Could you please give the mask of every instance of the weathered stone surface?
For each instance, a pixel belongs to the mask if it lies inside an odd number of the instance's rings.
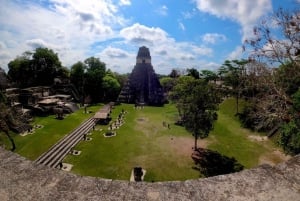
[[[146,46],[140,47],[136,58],[136,64],[133,69],[131,75],[130,73],[129,80],[123,88],[118,98],[118,102],[133,103],[153,105],[162,105],[164,100],[163,91],[157,76],[154,71],[153,67],[151,63],[151,58],[149,49]]]
[[[223,200],[238,201],[242,200],[259,201],[300,201],[300,154],[286,162],[273,167],[268,165],[265,165],[252,169],[233,174],[224,175],[202,179],[168,182],[157,182],[153,183],[121,181],[90,177],[85,177],[76,175],[56,169],[52,169],[42,165],[36,164],[14,153],[4,150],[0,148],[0,201],[19,200],[25,201],[40,200],[105,200],[109,201],[116,200],[147,200],[151,201],[160,200]]]

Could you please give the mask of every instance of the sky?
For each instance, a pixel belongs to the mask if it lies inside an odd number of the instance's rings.
[[[59,58],[63,65],[69,68],[78,61],[82,61],[92,56],[97,57],[106,64],[107,68],[119,73],[130,73],[135,65],[138,48],[144,46],[149,48],[152,59],[152,64],[156,73],[163,74],[169,74],[172,69],[181,69],[194,68],[200,71],[204,69],[215,70],[219,68],[226,59],[240,59],[248,56],[241,49],[244,39],[251,38],[253,28],[262,18],[281,7],[287,9],[292,9],[300,6],[300,0],[157,0],[0,0],[0,67],[7,71],[7,64],[12,60],[21,55],[26,51],[33,51],[39,47],[49,48],[58,54]]]

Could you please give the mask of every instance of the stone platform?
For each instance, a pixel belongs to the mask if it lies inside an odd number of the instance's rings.
[[[17,200],[27,201],[38,200],[101,200],[105,201],[120,200],[135,200],[139,201],[144,200],[179,200],[183,201],[190,200],[196,200],[200,201],[212,200],[216,201],[221,200],[239,201],[243,200],[258,201],[300,201],[300,155],[297,156],[284,163],[278,165],[274,167],[267,165],[260,166],[256,168],[233,174],[224,175],[202,179],[189,180],[185,181],[161,182],[148,183],[146,182],[132,182],[80,176],[67,172],[47,167],[43,165],[34,163],[14,153],[4,150],[0,148],[0,201]]]

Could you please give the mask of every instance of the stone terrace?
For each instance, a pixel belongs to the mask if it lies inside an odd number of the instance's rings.
[[[122,181],[80,176],[34,163],[14,153],[4,150],[0,148],[0,201],[15,200],[29,201],[36,200],[104,200],[108,201],[113,200],[196,200],[227,200],[234,201],[249,200],[296,201],[300,201],[300,154],[286,162],[273,167],[265,165],[238,173],[194,180],[167,182],[156,182],[154,183]]]

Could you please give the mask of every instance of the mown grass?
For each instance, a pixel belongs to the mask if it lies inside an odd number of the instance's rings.
[[[211,142],[208,148],[219,152],[220,153],[229,157],[233,157],[246,168],[251,168],[257,166],[259,163],[259,158],[263,155],[267,153],[272,151],[275,145],[270,142],[271,141],[257,142],[249,140],[248,135],[260,136],[265,134],[254,132],[248,129],[243,128],[238,120],[238,118],[235,114],[235,99],[228,99],[220,105],[218,113],[218,119],[215,124],[213,130],[208,138]],[[242,109],[244,102],[240,102],[240,109]]]
[[[190,157],[178,157],[177,153],[174,153],[169,145],[172,137],[181,136],[192,138],[182,127],[176,126],[174,124],[177,112],[174,106],[170,105],[163,107],[144,107],[144,109],[139,109],[135,110],[132,105],[124,104],[115,108],[112,115],[114,119],[123,109],[129,112],[125,116],[125,123],[117,132],[117,136],[108,138],[103,137],[103,133],[107,130],[108,126],[99,126],[95,129],[103,128],[103,131],[94,131],[92,135],[93,140],[88,142],[82,142],[74,149],[83,150],[82,154],[78,156],[70,156],[66,157],[65,162],[75,164],[72,171],[78,174],[95,176],[113,179],[118,179],[129,180],[132,168],[136,166],[142,166],[147,172],[145,179],[147,181],[185,180],[199,177],[199,173],[192,169],[193,164]],[[162,125],[163,120],[172,125],[170,129]]]
[[[81,155],[77,156],[69,155],[63,161],[74,165],[72,172],[79,174],[114,179],[128,180],[133,167],[140,166],[147,170],[145,181],[160,181],[183,180],[197,178],[201,175],[191,167],[194,167],[190,154],[192,153],[193,139],[192,135],[182,127],[173,124],[177,119],[177,111],[174,105],[169,104],[162,107],[145,107],[142,109],[134,109],[133,105],[123,104],[115,107],[112,116],[114,121],[123,109],[128,112],[125,116],[125,124],[118,130],[116,137],[104,138],[103,133],[108,130],[109,125],[98,125],[91,135],[93,141],[82,141],[73,149],[82,151]],[[260,142],[252,141],[247,137],[250,135],[260,136],[261,134],[242,128],[235,114],[235,99],[227,99],[220,106],[218,113],[218,119],[215,123],[214,128],[207,139],[205,139],[208,149],[214,150],[228,157],[233,157],[246,168],[258,166],[261,156],[275,157],[272,155],[267,155],[275,149],[275,145],[270,141]],[[94,114],[84,114],[82,109],[68,116],[63,120],[57,120],[52,116],[35,118],[35,124],[39,124],[45,126],[41,129],[37,129],[34,134],[23,137],[19,135],[14,137],[17,147],[16,152],[28,158],[33,160],[46,151],[61,138],[75,128],[83,121]],[[95,106],[88,109],[94,112],[98,110],[101,106]],[[163,127],[162,122],[164,121],[170,124],[172,128]],[[271,160],[281,162],[276,157]],[[244,106],[242,101],[240,107]]]
[[[79,110],[74,113],[68,115],[62,120],[57,120],[53,114],[47,117],[35,117],[34,122],[35,125],[42,125],[43,127],[39,129],[35,129],[34,133],[29,135],[23,136],[14,134],[10,134],[13,136],[16,146],[15,152],[32,160],[34,160],[43,153],[47,151],[47,150],[64,136],[80,125],[83,121],[87,119],[96,111],[100,108],[100,104],[96,106],[92,106],[87,109],[92,112],[85,115],[83,108]],[[10,146],[9,142],[6,139],[5,146]]]

